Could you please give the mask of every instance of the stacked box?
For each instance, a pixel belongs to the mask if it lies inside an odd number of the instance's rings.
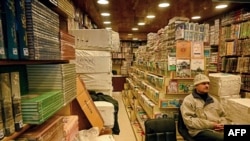
[[[239,95],[241,86],[241,77],[240,75],[236,75],[224,73],[211,73],[210,75],[209,73],[210,84],[210,88],[209,93],[213,95],[222,96]]]
[[[76,67],[76,73],[94,74],[95,73],[109,73],[112,71],[112,67],[111,52],[107,51],[100,51],[82,50],[76,49],[76,58],[74,62],[73,60],[71,61],[75,63]]]
[[[63,117],[64,129],[64,141],[74,141],[74,140],[77,136],[79,129],[78,116],[72,115],[70,116],[65,116]]]
[[[77,49],[96,50],[103,50],[110,51],[115,49],[120,46],[119,45],[120,41],[119,40],[119,35],[118,33],[111,30],[101,29],[78,29],[74,30],[70,30],[69,33],[75,36],[75,40],[76,46]]]
[[[249,124],[250,122],[250,99],[244,98],[237,98],[235,99],[229,99],[227,100],[227,104],[224,106],[227,106],[227,108],[225,108],[227,113],[229,117],[233,122],[233,123],[238,124]]]
[[[20,136],[20,138],[24,138],[30,141],[32,140],[35,141],[56,141],[63,140],[63,118],[59,116],[53,116],[53,117],[49,119],[41,125],[35,126],[31,128]]]

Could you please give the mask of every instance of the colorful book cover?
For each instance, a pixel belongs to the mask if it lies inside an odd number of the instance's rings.
[[[192,71],[203,72],[204,70],[205,64],[204,63],[204,59],[191,59],[191,69]]]
[[[176,25],[175,36],[176,41],[177,40],[182,39],[184,39],[185,27],[185,23],[179,23],[181,24]]]
[[[176,42],[176,58],[178,59],[182,58],[183,59],[189,59],[191,56],[191,43],[190,41],[180,40]]]
[[[192,44],[191,49],[191,57],[194,58],[204,58],[204,45],[202,41],[192,41],[191,46]]]
[[[178,81],[176,80],[170,80],[169,83],[167,91],[167,93],[177,93],[178,91]]]
[[[168,56],[168,70],[171,71],[175,71],[176,69],[176,53],[169,53]]]
[[[211,52],[210,48],[205,48],[204,51],[204,56],[206,57],[210,57],[211,56]]]
[[[192,81],[188,79],[189,80],[179,80],[178,83],[178,93],[191,93],[193,89],[193,81]]]
[[[191,76],[190,61],[189,59],[177,59],[176,64],[177,62],[176,67],[176,77],[181,78],[190,78]]]
[[[205,64],[204,59],[191,59],[191,76],[193,76],[193,77],[198,74],[200,73],[204,73],[205,69]]]

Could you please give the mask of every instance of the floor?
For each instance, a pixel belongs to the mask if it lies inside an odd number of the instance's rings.
[[[120,130],[120,134],[118,135],[114,135],[115,141],[136,141],[135,135],[133,130],[127,113],[123,102],[121,93],[116,93],[118,92],[114,93],[113,94],[114,99],[116,99],[119,103],[118,119]]]

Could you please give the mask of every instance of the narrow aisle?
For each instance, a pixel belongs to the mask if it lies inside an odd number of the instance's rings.
[[[113,93],[113,98],[117,100],[119,104],[118,119],[120,130],[120,134],[118,135],[114,135],[115,141],[136,141],[136,139],[129,119],[123,102],[121,93]]]

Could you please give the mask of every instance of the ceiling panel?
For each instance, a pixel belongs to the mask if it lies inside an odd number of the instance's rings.
[[[228,9],[222,10],[215,10],[214,6],[220,2],[214,2],[211,0],[169,0],[170,6],[164,9],[158,8],[158,4],[161,0],[109,0],[109,4],[105,6],[97,4],[96,0],[73,0],[80,6],[88,12],[99,28],[106,28],[103,24],[104,18],[100,16],[100,12],[105,11],[110,11],[111,15],[110,19],[112,23],[112,29],[117,32],[121,34],[126,34],[131,33],[140,35],[145,34],[145,35],[150,32],[157,32],[160,28],[164,28],[168,23],[169,19],[178,16],[186,17],[190,18],[195,15],[199,15],[203,18],[192,22],[199,22],[208,21],[214,17],[228,11],[242,7],[249,7],[249,3],[229,3]],[[139,26],[139,30],[135,32],[132,32],[131,28],[135,26],[140,19],[144,19],[146,23],[144,27]],[[155,12],[156,18],[149,20],[145,18],[149,11]]]

